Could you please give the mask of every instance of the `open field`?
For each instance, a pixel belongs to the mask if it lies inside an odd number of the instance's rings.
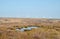
[[[60,19],[52,19],[38,18],[0,18],[0,39],[60,39]],[[27,26],[40,26],[40,27],[36,29],[32,29],[31,31],[27,31],[21,32],[16,30],[16,28],[25,27]]]

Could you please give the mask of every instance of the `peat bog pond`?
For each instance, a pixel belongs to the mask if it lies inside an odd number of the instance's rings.
[[[31,31],[33,29],[39,28],[39,26],[28,26],[26,27],[16,28],[16,30],[22,32],[27,31]]]

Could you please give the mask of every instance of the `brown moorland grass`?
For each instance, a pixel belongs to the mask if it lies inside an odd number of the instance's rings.
[[[41,18],[0,18],[0,39],[60,39],[60,19],[47,19],[43,18],[45,19]],[[21,32],[16,30],[16,28],[25,27],[26,26],[40,26],[40,27],[36,29],[32,29],[31,31],[27,31]]]

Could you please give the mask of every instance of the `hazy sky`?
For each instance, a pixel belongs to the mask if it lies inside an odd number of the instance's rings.
[[[44,17],[48,18],[51,17],[56,18],[60,18],[60,0],[0,0],[0,17],[21,17],[26,18],[24,17],[28,17],[32,18],[30,17],[35,18],[40,18]]]

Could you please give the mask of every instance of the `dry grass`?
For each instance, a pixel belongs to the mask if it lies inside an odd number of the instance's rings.
[[[60,39],[60,20],[58,19],[39,19],[31,18],[33,19],[29,18],[20,18],[22,19],[18,18],[0,18],[0,39]],[[40,26],[38,29],[34,29],[30,31],[22,32],[16,31],[17,26],[18,27],[22,27],[29,26],[31,25]]]

